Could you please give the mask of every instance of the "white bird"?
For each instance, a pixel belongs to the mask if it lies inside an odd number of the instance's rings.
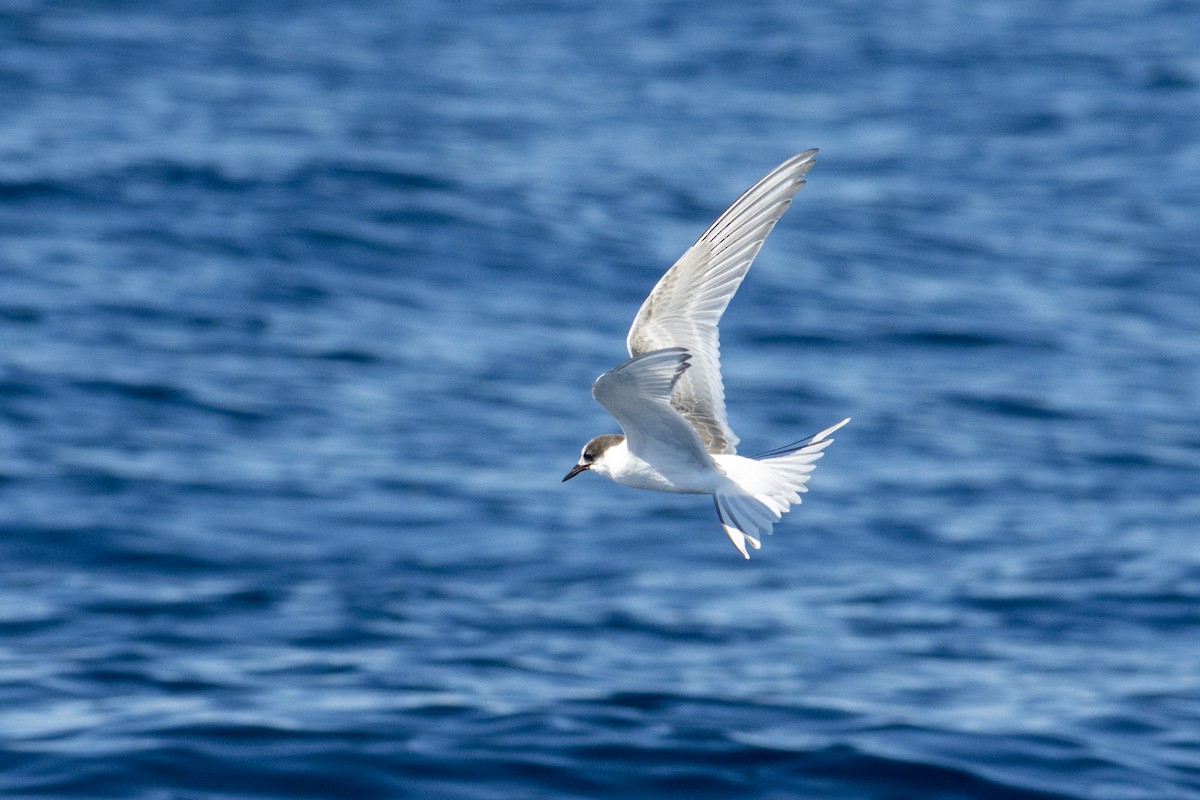
[[[669,492],[712,495],[721,525],[737,550],[748,559],[747,545],[758,550],[761,539],[807,490],[806,484],[833,432],[849,422],[848,418],[802,441],[750,459],[736,454],[737,437],[727,423],[719,361],[718,322],[766,238],[804,183],[817,151],[812,148],[785,161],[739,197],[661,278],[638,312],[626,340],[630,359],[595,380],[592,396],[616,419],[625,434],[605,434],[586,442],[578,462],[563,479],[564,483],[587,469],[626,486]]]

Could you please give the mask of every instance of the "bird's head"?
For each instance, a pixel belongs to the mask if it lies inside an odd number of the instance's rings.
[[[624,442],[625,436],[618,434],[605,434],[594,438],[588,441],[582,450],[580,458],[576,465],[571,469],[563,479],[563,483],[586,470],[593,470],[602,475],[607,475],[609,467],[606,461],[606,456],[612,448]]]

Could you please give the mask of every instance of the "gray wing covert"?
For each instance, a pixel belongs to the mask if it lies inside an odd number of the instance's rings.
[[[685,349],[676,347],[647,352],[633,357],[597,378],[592,387],[593,396],[617,421],[625,434],[630,451],[651,462],[664,459],[674,462],[689,462],[699,468],[711,468],[712,461],[693,428],[673,407],[670,400],[673,387],[689,368],[689,355]]]

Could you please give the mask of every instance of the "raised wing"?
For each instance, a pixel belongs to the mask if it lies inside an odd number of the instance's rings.
[[[727,423],[719,357],[718,323],[765,239],[804,183],[804,176],[813,164],[817,149],[810,149],[785,161],[738,198],[662,277],[638,312],[626,340],[631,357],[666,348],[682,347],[691,355],[690,369],[676,379],[670,403],[693,427],[708,453],[734,453],[738,439]]]
[[[682,348],[675,347],[639,354],[597,378],[592,387],[593,396],[620,424],[630,451],[649,462],[692,463],[695,467],[712,468],[713,463],[693,427],[671,405],[672,389],[688,368],[689,354]]]

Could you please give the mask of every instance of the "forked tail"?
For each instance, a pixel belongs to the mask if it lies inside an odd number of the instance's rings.
[[[716,457],[731,484],[714,493],[714,503],[723,528],[734,545],[745,558],[749,558],[747,546],[759,550],[761,535],[771,533],[773,526],[790,507],[801,502],[800,494],[807,491],[806,484],[823,450],[833,442],[830,435],[849,422],[848,418],[800,443],[767,453],[752,459],[735,456]]]

